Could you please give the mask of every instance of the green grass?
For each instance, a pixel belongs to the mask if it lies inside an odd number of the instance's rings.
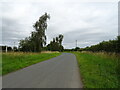
[[[15,53],[11,52],[13,53],[2,53],[2,75],[4,75],[17,70],[28,66],[34,64],[38,63],[39,62],[44,61],[57,56],[61,54],[62,53]]]
[[[75,56],[76,55],[78,62],[80,70],[81,76],[82,76],[82,80],[84,85],[84,88],[118,88],[119,86],[118,75],[117,68],[118,62],[118,58],[120,61],[120,58],[119,58],[114,55],[108,55],[104,53],[88,53],[86,52],[82,53],[78,52],[74,52]]]
[[[2,74],[2,54],[0,52],[0,77]]]

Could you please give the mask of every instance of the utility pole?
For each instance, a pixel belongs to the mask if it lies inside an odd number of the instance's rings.
[[[77,46],[77,39],[76,41],[76,48]]]

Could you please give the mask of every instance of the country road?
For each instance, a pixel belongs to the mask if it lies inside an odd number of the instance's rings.
[[[76,56],[70,53],[64,53],[61,55],[56,57],[49,60],[44,61],[30,66],[25,68],[12,73],[8,74],[4,76],[3,76],[2,80],[3,84],[3,88],[82,88],[83,86],[80,77],[79,69],[77,63]]]

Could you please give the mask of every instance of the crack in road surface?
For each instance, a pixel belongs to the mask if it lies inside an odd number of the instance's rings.
[[[78,67],[76,58],[74,54],[68,53],[64,53],[61,55],[56,57],[49,60],[44,61],[30,66],[17,71],[6,75],[2,77],[2,87],[5,88],[82,88],[83,86],[80,76],[79,69]]]

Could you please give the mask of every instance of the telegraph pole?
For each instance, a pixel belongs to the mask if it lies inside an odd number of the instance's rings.
[[[76,48],[77,46],[77,39],[76,41]]]

